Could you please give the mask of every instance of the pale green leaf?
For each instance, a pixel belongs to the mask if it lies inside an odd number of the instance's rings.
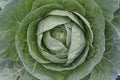
[[[80,28],[84,31],[85,31],[81,23],[80,22],[80,21],[77,17],[77,16],[70,12],[61,10],[55,10],[51,12],[47,15],[53,15],[60,16],[64,16],[69,18],[77,24],[78,24]]]
[[[64,26],[65,25],[59,25],[59,26],[51,30],[50,31],[51,37],[52,37],[58,40],[64,44],[65,46],[66,42],[67,32]]]
[[[27,41],[30,55],[37,61],[40,63],[50,63],[50,61],[49,61],[43,57],[40,53],[38,49],[37,38],[36,33],[35,33],[37,30],[38,29],[34,26],[37,26],[38,23],[39,22],[35,21],[33,22],[28,26],[27,37]]]
[[[37,32],[37,36],[38,35],[44,32],[54,28],[58,26],[59,25],[60,25],[70,22],[70,19],[66,17],[52,16],[48,16],[48,17],[41,21],[40,22],[38,26]]]
[[[61,65],[63,66],[56,64],[52,63],[54,64],[50,63],[52,64],[44,64],[43,66],[48,69],[55,71],[61,71],[68,70],[75,69],[77,66],[82,65],[82,64],[85,60],[88,54],[89,48],[89,46],[87,44],[86,47],[82,54],[83,55],[81,55],[71,64],[67,66]],[[68,73],[69,75],[69,72]]]
[[[46,32],[43,37],[43,41],[45,45],[50,51],[51,52],[58,54],[63,53],[68,51],[68,50],[63,43],[62,43],[58,40],[55,39],[51,37],[50,32]]]
[[[64,24],[65,27],[67,32],[66,42],[66,46],[69,47],[71,43],[71,34],[72,30],[71,29],[72,26],[69,22],[68,24]]]
[[[93,33],[91,29],[91,26],[88,20],[84,17],[78,13],[74,12],[74,14],[76,14],[79,18],[80,19],[84,22],[85,25],[84,28],[86,32],[85,34],[88,36],[86,37],[89,41],[89,42],[92,47],[93,37]]]
[[[85,36],[83,32],[77,25],[73,23],[72,25],[71,38],[71,44],[69,48],[68,53],[67,61],[65,65],[69,65],[70,64],[81,54],[84,49],[86,45],[86,40]]]

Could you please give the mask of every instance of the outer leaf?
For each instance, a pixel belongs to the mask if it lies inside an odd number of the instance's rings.
[[[114,78],[111,78],[113,73],[112,71],[111,73],[111,68],[109,67],[113,67],[111,64],[111,62],[108,62],[110,61],[105,58],[103,58],[101,62],[97,65],[93,71],[92,71],[88,80],[115,80],[115,76]]]
[[[120,64],[119,66],[120,62],[120,56],[119,58],[120,52],[120,36],[117,31],[116,29],[111,23],[107,22],[106,23],[105,35],[106,37],[106,50],[104,56],[102,60],[95,68],[92,72],[89,80],[116,80],[114,79],[118,76],[117,75],[120,71]]]
[[[29,27],[27,33],[27,40],[29,51],[29,53],[32,57],[33,58],[40,63],[50,63],[50,61],[49,61],[42,56],[39,52],[37,42],[37,37],[35,31],[36,33],[37,29],[38,28],[34,27],[38,25],[38,22],[36,21],[32,22],[28,27]]]
[[[120,15],[119,15],[115,17],[114,18],[112,22],[119,31],[120,33]]]
[[[120,15],[120,6],[119,4],[119,8],[114,14],[115,16]]]
[[[53,4],[58,4],[62,5],[65,9],[65,10],[70,11],[74,11],[80,13],[84,15],[85,13],[85,11],[83,7],[80,3],[78,3],[74,0],[68,0],[70,1],[66,0],[45,0],[47,1],[39,0],[35,0],[33,4],[32,9],[33,10],[44,5]]]
[[[0,45],[1,43],[0,48],[0,58],[4,58],[4,59],[6,58],[14,60],[18,60],[18,56],[16,50],[14,40],[15,42],[14,38],[15,39],[16,30],[19,28],[21,21],[25,16],[28,12],[30,12],[32,1],[33,3],[33,0],[29,0],[29,2],[25,2],[28,0],[14,0],[12,1],[6,6],[5,7],[0,13]]]
[[[21,76],[20,80],[40,80],[36,78],[30,74],[26,71],[25,71],[23,75],[24,76]]]
[[[0,80],[39,80],[35,78],[28,73],[24,68],[20,62],[16,62],[9,60],[0,60]]]
[[[91,75],[88,75],[82,79],[80,80],[88,80],[90,76]]]
[[[119,1],[119,9],[114,13],[115,15],[114,20],[113,18],[112,22],[119,31],[120,33],[120,0]]]
[[[11,0],[0,0],[0,7],[3,8],[4,8],[4,6]]]
[[[102,10],[104,15],[107,20],[111,21],[114,17],[113,13],[119,8],[119,0],[94,0],[99,6]]]
[[[45,5],[52,4],[58,3],[57,2],[57,0],[44,0],[46,1],[40,0],[36,0],[33,2],[32,9],[32,10],[36,9]]]

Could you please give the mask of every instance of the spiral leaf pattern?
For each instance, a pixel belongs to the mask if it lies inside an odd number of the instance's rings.
[[[67,3],[63,9],[63,6],[57,3],[53,4],[48,4],[36,9],[27,15],[22,22],[22,24],[16,35],[16,44],[17,50],[21,59],[24,64],[24,65],[29,72],[39,79],[46,80],[49,78],[49,80],[53,80],[56,77],[49,75],[53,73],[61,75],[62,77],[62,74],[68,74],[68,72],[72,70],[76,70],[77,68],[82,69],[84,63],[87,58],[88,55],[92,55],[95,54],[94,50],[92,49],[97,47],[97,45],[93,45],[94,39],[93,35],[99,36],[99,32],[98,34],[94,34],[94,29],[101,29],[101,27],[97,27],[93,26],[91,26],[90,22],[85,18],[85,15],[79,12],[83,10],[76,11],[68,9],[66,8],[71,6],[70,5],[70,1],[74,6],[75,7],[80,7],[80,9],[82,5],[75,1],[70,0],[69,2],[65,2],[63,3]],[[104,43],[104,40],[100,41],[98,40],[99,43]],[[100,48],[103,53],[104,49],[105,48]],[[96,56],[98,55],[102,55],[101,52],[100,54],[96,54]],[[98,8],[98,10],[99,14],[97,15],[101,14],[99,10]],[[98,61],[97,61],[93,64],[97,64]],[[71,76],[67,76],[67,78],[69,79],[70,77]],[[104,32],[104,29],[100,30]],[[90,50],[93,53],[89,53]],[[44,74],[44,79],[42,75],[42,74]],[[91,57],[90,62],[92,59]],[[105,36],[101,37],[102,38]],[[90,66],[93,67],[95,66]],[[93,31],[92,28],[93,27]]]
[[[36,80],[109,80],[113,79],[117,73],[116,69],[120,68],[118,64],[117,60],[120,60],[118,56],[120,51],[120,39],[119,34],[116,30],[120,28],[115,28],[113,27],[117,25],[119,27],[119,6],[117,0],[60,0],[29,0],[29,2],[26,0],[13,0],[3,9],[0,12],[0,43],[4,43],[0,47],[0,59],[6,58],[11,60],[20,62],[27,72],[27,75],[32,75],[32,78],[27,80],[35,79]],[[103,71],[106,70],[106,71],[104,76],[113,75],[109,78],[101,76],[101,71]],[[110,8],[107,6],[111,6],[111,10],[107,8]],[[114,20],[113,17],[117,17]],[[109,74],[113,72],[115,74]],[[5,52],[10,51],[7,53]],[[8,38],[8,40],[5,39]],[[117,66],[117,68],[114,67]]]

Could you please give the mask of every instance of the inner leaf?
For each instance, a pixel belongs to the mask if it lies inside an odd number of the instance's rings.
[[[64,45],[66,42],[66,38],[67,34],[64,26],[62,25],[59,26],[51,30],[51,36],[56,39],[63,43]]]
[[[55,54],[61,53],[63,53],[69,50],[63,45],[65,44],[63,44],[58,40],[52,37],[51,36],[49,31],[48,30],[45,34],[44,32],[43,41],[45,45],[52,53],[57,53]]]

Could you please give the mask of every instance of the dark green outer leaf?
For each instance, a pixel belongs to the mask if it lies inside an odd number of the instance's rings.
[[[114,25],[118,30],[120,33],[120,15],[118,15],[115,17],[114,18],[112,22]]]
[[[5,58],[13,60],[18,60],[19,58],[18,59],[18,54],[17,54],[14,41],[16,32],[19,27],[21,23],[21,21],[25,16],[25,15],[29,13],[31,9],[31,5],[33,1],[34,0],[29,0],[29,2],[28,2],[25,0],[12,0],[8,5],[7,3],[7,7],[6,5],[2,11],[1,9],[0,16],[0,45],[1,43],[0,48],[0,58],[4,58],[5,60]]]
[[[99,6],[103,12],[103,13],[105,17],[108,21],[112,21],[113,17],[114,19],[114,14],[113,14],[119,7],[119,0],[94,0]]]
[[[17,62],[9,60],[1,60],[0,58],[0,80],[39,80],[35,78],[28,73],[23,66],[21,62]]]
[[[116,80],[114,79],[118,76],[117,75],[120,71],[120,56],[119,58],[120,52],[120,36],[117,29],[110,23],[106,21],[106,27],[105,32],[106,40],[106,44],[105,46],[106,48],[104,56],[101,61],[95,68],[91,73],[90,77],[91,78],[87,80]]]
[[[44,5],[53,4],[57,4],[55,3],[62,5],[65,9],[65,10],[78,12],[79,13],[83,15],[85,14],[85,11],[83,7],[80,3],[78,3],[74,0],[68,0],[70,1],[66,0],[45,0],[47,1],[39,0],[35,0],[32,7],[32,10],[37,9],[37,8],[43,6]]]
[[[120,6],[119,9],[113,14],[116,16],[120,15]]]
[[[1,8],[0,6],[0,10],[1,12]]]
[[[119,1],[119,8],[116,12],[115,10],[114,16],[115,14],[114,20],[113,18],[112,22],[114,25],[118,30],[120,33],[120,0]]]

